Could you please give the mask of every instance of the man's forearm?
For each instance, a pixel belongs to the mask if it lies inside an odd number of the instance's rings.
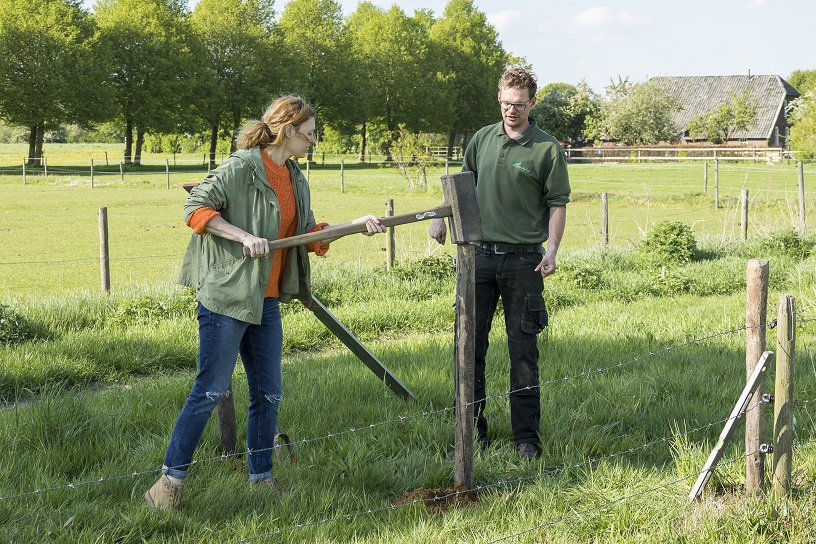
[[[557,207],[551,207],[549,213],[548,233],[547,252],[554,256],[557,252],[565,229],[566,217],[566,206],[559,206]]]

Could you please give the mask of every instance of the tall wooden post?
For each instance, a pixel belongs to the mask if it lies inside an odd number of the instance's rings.
[[[166,162],[165,166],[166,174],[166,188],[170,190],[170,183],[169,162],[169,158],[164,161]],[[175,158],[174,160],[174,165],[175,163]]]
[[[601,195],[601,234],[604,250],[608,249],[609,241],[609,236],[608,205],[608,194],[604,191]]]
[[[223,455],[229,455],[234,454],[237,450],[237,432],[232,381],[230,382],[227,396],[222,397],[217,406],[217,413],[218,425],[220,433],[220,447]]]
[[[120,178],[123,183],[124,181],[124,169],[123,162],[120,162],[119,166],[120,168]]]
[[[719,209],[719,162],[716,156],[714,160],[715,172],[715,209]]]
[[[387,228],[386,241],[386,265],[387,271],[391,271],[395,263],[395,226],[391,226]],[[389,199],[386,203],[386,217],[394,217],[394,204],[393,199]]]
[[[704,194],[707,194],[708,182],[708,164],[706,160],[704,163]]]
[[[345,160],[341,159],[340,164],[340,192],[344,194],[344,161]]]
[[[763,259],[753,259],[748,262],[747,271],[746,337],[746,377],[751,377],[765,349],[766,337],[766,313],[768,294],[769,262]],[[764,380],[761,380],[746,409],[746,417],[745,446],[747,454],[746,463],[746,491],[751,494],[761,491],[764,480],[764,455],[759,450],[762,443],[762,419],[761,399],[764,392]]]
[[[801,161],[797,163],[798,175],[799,205],[799,226],[800,234],[804,236],[806,225],[806,211],[805,198],[804,183],[803,164]]]
[[[793,430],[793,383],[795,340],[795,299],[789,295],[780,295],[777,320],[777,348],[774,410],[775,414],[774,427],[774,462],[773,491],[778,498],[784,498],[790,489],[790,484],[792,465]]]
[[[99,226],[100,271],[101,283],[101,291],[105,294],[109,293],[110,289],[110,282],[108,234],[107,207],[100,207],[98,212]]]
[[[746,242],[748,235],[748,198],[749,194],[748,189],[743,189],[741,197],[741,230],[742,240]]]
[[[91,188],[94,188],[94,159],[90,159],[90,182]]]
[[[459,243],[457,247],[456,288],[456,349],[455,374],[456,398],[455,403],[456,415],[454,485],[473,488],[473,458],[475,375],[474,371],[475,337],[475,249],[471,243]]]

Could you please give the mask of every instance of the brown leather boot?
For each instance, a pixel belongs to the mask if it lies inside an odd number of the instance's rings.
[[[169,509],[180,510],[182,505],[182,495],[184,484],[175,484],[171,482],[167,476],[163,474],[160,478],[145,494],[145,499],[151,507],[169,510]]]

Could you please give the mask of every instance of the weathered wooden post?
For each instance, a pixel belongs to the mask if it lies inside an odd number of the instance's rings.
[[[777,348],[774,411],[775,415],[774,426],[774,459],[773,492],[779,498],[784,498],[790,490],[790,484],[792,465],[793,431],[793,379],[795,355],[795,335],[796,331],[795,314],[795,299],[789,295],[780,295],[777,320]]]
[[[120,161],[119,168],[120,166],[120,178],[122,183],[124,183],[124,166],[123,162]]]
[[[715,157],[714,161],[715,171],[715,209],[719,209],[719,160]]]
[[[766,335],[766,312],[768,292],[769,262],[763,259],[753,259],[748,262],[747,271],[746,336],[746,378],[751,377],[765,349]],[[762,416],[761,401],[764,391],[764,380],[761,380],[746,409],[746,417],[745,446],[747,454],[746,461],[746,491],[751,494],[761,491],[764,480],[764,454],[759,451],[762,443]]]
[[[90,182],[91,188],[94,188],[94,159],[90,159]]]
[[[344,161],[345,160],[341,159],[340,164],[340,192],[344,194]]]
[[[386,240],[386,265],[387,271],[391,271],[395,263],[395,226],[391,226],[387,227]],[[386,203],[386,217],[394,217],[394,204],[393,199],[389,199]]]
[[[609,236],[608,205],[608,194],[604,191],[601,195],[601,234],[604,250],[608,250],[609,240]]]
[[[798,173],[799,210],[799,230],[801,235],[804,235],[806,227],[806,207],[805,200],[804,181],[803,164],[800,160],[797,165]]]
[[[98,212],[99,228],[100,269],[101,283],[101,291],[105,294],[109,293],[110,289],[109,251],[108,242],[108,232],[107,207],[101,207]]]
[[[748,198],[749,194],[748,189],[743,189],[741,196],[741,230],[742,240],[746,242],[748,235]]]
[[[169,159],[165,160],[166,181],[166,188],[170,190],[170,180],[169,163]],[[174,165],[175,163],[175,158],[174,160]]]
[[[708,182],[708,165],[707,161],[704,161],[704,194],[707,194]]]

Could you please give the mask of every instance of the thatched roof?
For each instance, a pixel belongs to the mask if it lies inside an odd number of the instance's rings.
[[[753,99],[757,109],[756,122],[745,131],[739,131],[733,135],[733,139],[770,139],[779,116],[787,102],[799,96],[799,92],[778,75],[736,75],[728,76],[655,77],[650,80],[668,91],[680,104],[682,109],[675,113],[674,119],[679,131],[684,131],[691,120],[701,114],[706,113],[731,100],[732,94],[739,95],[744,91]]]

